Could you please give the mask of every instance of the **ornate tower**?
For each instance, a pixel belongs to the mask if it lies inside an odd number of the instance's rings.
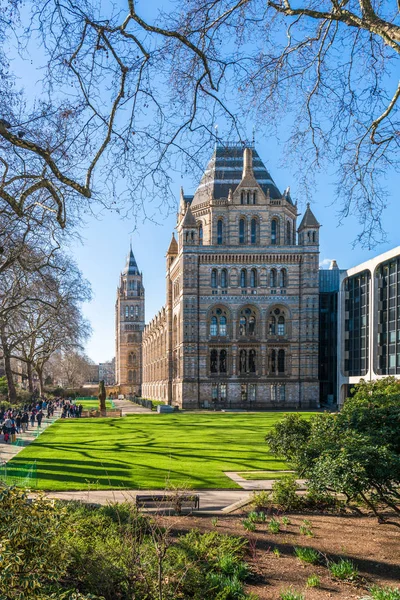
[[[145,323],[145,295],[142,275],[139,271],[131,246],[127,259],[126,265],[120,276],[120,283],[117,289],[116,312],[116,382],[120,387],[121,393],[126,394],[141,395],[142,367],[142,334]]]

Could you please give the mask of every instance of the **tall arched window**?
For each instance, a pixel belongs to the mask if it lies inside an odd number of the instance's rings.
[[[273,349],[271,352],[271,373],[275,374],[276,372],[276,350]]]
[[[291,245],[292,244],[291,231],[291,225],[289,221],[287,221],[286,228],[286,243],[287,245]]]
[[[216,349],[212,349],[210,352],[210,372],[213,373],[217,373],[218,371],[218,352]]]
[[[245,239],[245,230],[246,228],[245,219],[241,218],[239,221],[239,244],[245,244],[246,240]]]
[[[280,287],[283,288],[287,286],[287,273],[286,269],[281,269],[280,274]]]
[[[285,371],[285,350],[281,349],[278,352],[278,373],[284,373]]]
[[[245,307],[240,311],[239,318],[239,336],[256,336],[257,331],[256,330],[257,317],[254,309],[250,307]]]
[[[244,269],[241,270],[240,278],[240,282],[241,288],[246,288],[247,286],[247,271]]]
[[[316,240],[316,232],[313,232],[312,236],[312,240],[315,244]]]
[[[255,316],[250,316],[249,318],[248,329],[249,335],[253,335],[255,334],[256,320]]]
[[[252,288],[256,288],[257,286],[257,270],[255,269],[251,269],[250,274],[250,285]]]
[[[280,315],[278,319],[278,335],[282,336],[285,335],[285,320],[284,316]]]
[[[257,233],[258,225],[257,219],[253,218],[251,221],[251,244],[257,244],[258,232]]]
[[[252,196],[252,204],[254,205],[256,204],[257,192],[255,191],[253,191]]]
[[[275,335],[276,331],[276,320],[275,316],[271,316],[269,322],[269,334],[271,335]]]
[[[217,271],[216,269],[212,269],[211,276],[211,287],[213,288],[217,288]]]
[[[217,243],[218,245],[222,245],[223,243],[223,223],[222,219],[219,219],[217,223]]]
[[[243,206],[244,202],[244,191],[241,191],[240,200],[240,202]]]
[[[131,370],[129,370],[128,373],[128,381],[129,383],[133,383],[133,373],[135,373]]]
[[[249,349],[249,354],[248,369],[250,373],[255,373],[256,371],[256,351],[255,349],[251,349],[250,351]]]
[[[247,320],[245,316],[241,316],[239,320],[239,336],[245,336],[247,332]]]
[[[125,309],[125,318],[129,318],[129,306],[126,306]]]
[[[210,335],[212,336],[216,336],[218,333],[218,323],[216,315],[211,317],[210,326]]]
[[[200,224],[199,229],[199,245],[203,245],[203,228],[202,224]]]
[[[227,334],[227,321],[226,317],[222,315],[219,319],[219,335],[222,336],[226,336]]]
[[[225,269],[224,268],[221,272],[221,286],[222,288],[226,288],[227,286],[227,270]]]
[[[277,273],[276,269],[271,269],[270,274],[270,287],[274,288],[275,287],[277,286]]]
[[[219,364],[219,372],[222,373],[226,373],[227,371],[227,351],[224,349],[220,351]]]
[[[272,245],[276,245],[278,242],[278,223],[276,219],[273,219],[271,222],[271,243]]]
[[[246,373],[247,371],[247,352],[245,349],[241,349],[240,351],[239,358],[239,372],[242,373]]]

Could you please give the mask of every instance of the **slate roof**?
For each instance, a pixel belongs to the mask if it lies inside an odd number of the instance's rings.
[[[194,217],[190,207],[190,203],[189,205],[188,203],[186,212],[184,218],[182,222],[182,227],[196,227],[197,225],[195,217]]]
[[[128,254],[126,264],[124,269],[122,272],[123,275],[137,275],[140,273],[139,272],[135,258],[131,247],[130,249],[130,253]]]
[[[178,245],[176,240],[174,236],[174,234],[172,234],[172,238],[168,249],[167,254],[177,254],[178,252]]]
[[[212,158],[208,164],[192,202],[192,207],[204,201],[205,193],[209,197],[213,197],[214,199],[227,198],[231,188],[233,192],[242,179],[243,169],[243,156],[244,146],[241,144],[229,144],[227,145],[217,145],[214,151]],[[272,199],[279,199],[283,196],[279,191],[269,172],[262,161],[256,150],[252,147],[254,177],[266,195],[268,190]]]
[[[307,207],[302,220],[299,226],[298,230],[308,227],[320,227],[320,225],[310,208],[310,204],[308,203],[307,202]]]

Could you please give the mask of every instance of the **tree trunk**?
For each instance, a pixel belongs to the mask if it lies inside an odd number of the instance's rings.
[[[41,367],[36,366],[35,369],[39,379],[39,393],[41,397],[44,393],[43,376],[43,368]]]
[[[17,400],[17,394],[12,371],[11,362],[11,353],[4,334],[4,330],[2,327],[1,332],[1,338],[3,354],[5,368],[5,372],[7,380],[8,390],[8,399],[10,403],[15,404]]]
[[[29,392],[32,394],[34,391],[33,380],[32,363],[28,361],[27,362],[27,368],[28,386]]]

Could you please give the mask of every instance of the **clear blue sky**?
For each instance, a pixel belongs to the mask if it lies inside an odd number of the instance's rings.
[[[115,353],[115,301],[119,275],[124,266],[132,234],[132,245],[139,268],[143,272],[146,295],[146,321],[150,320],[165,302],[165,256],[175,225],[176,214],[160,215],[159,223],[121,220],[116,213],[104,212],[101,216],[88,218],[85,225],[81,228],[82,243],[74,245],[72,252],[85,277],[90,281],[93,291],[93,300],[82,308],[92,324],[93,334],[86,348],[88,354],[95,362],[102,362],[113,357]],[[341,199],[335,197],[335,180],[328,174],[319,176],[311,208],[322,225],[320,236],[321,245],[320,252],[321,263],[325,265],[333,258],[337,260],[340,268],[347,268],[400,244],[398,197],[399,182],[397,177],[388,173],[386,184],[389,193],[387,209],[384,216],[384,225],[388,234],[388,242],[370,251],[359,247],[353,248],[352,243],[360,228],[355,218],[348,218],[342,226],[338,227],[338,215]],[[292,199],[297,200],[300,214],[305,208],[305,203],[298,193],[296,182],[291,170],[284,162],[285,150],[284,143],[274,138],[266,139],[261,132],[256,132],[256,144],[257,150],[281,192],[290,184]],[[41,72],[25,65],[17,58],[13,67],[21,69],[21,79],[28,92],[35,88],[36,82],[41,76]],[[153,20],[158,6],[168,4],[168,0],[151,0],[151,2],[140,2],[139,9],[146,18]],[[189,178],[183,179],[177,174],[173,187],[177,207],[179,196],[179,188],[183,183],[186,193],[193,193],[195,185]],[[279,140],[285,140],[289,135],[283,122],[278,129]],[[29,57],[40,63],[40,49],[31,48]],[[223,125],[219,124],[219,137],[224,138]],[[253,123],[246,123],[247,129],[251,133]],[[117,0],[117,4],[126,6],[125,1]]]

